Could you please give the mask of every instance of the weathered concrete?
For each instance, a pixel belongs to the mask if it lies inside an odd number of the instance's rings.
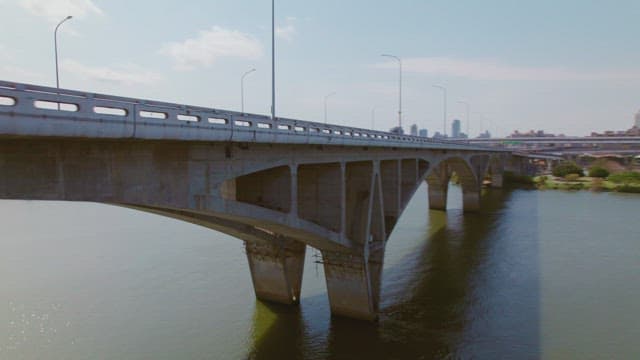
[[[361,254],[342,252],[334,252],[324,251],[323,256],[323,263],[332,315],[342,316],[365,320],[376,320],[378,315],[382,264],[381,260],[375,259],[369,259]],[[377,256],[380,259],[384,256]]]
[[[295,304],[299,302],[303,271],[306,245],[298,241],[285,239],[279,239],[275,241],[253,240],[245,242],[245,247],[256,297],[262,300],[271,301],[286,304]]]
[[[428,192],[429,209],[434,210],[446,210],[447,206],[448,194],[448,186],[439,186],[429,185]]]
[[[448,194],[448,187],[451,176],[451,172],[446,162],[442,162],[432,169],[430,175],[426,180],[428,184],[428,194],[429,208],[433,210],[446,210]]]
[[[17,99],[14,105],[0,107],[0,199],[87,201],[117,205],[171,217],[223,232],[244,241],[256,297],[287,304],[299,303],[305,250],[307,244],[322,252],[332,314],[368,320],[376,319],[380,298],[381,276],[386,243],[403,211],[421,183],[428,182],[430,208],[445,211],[449,180],[454,172],[462,185],[465,212],[480,209],[480,188],[490,163],[504,162],[504,152],[452,142],[441,142],[358,129],[204,109],[128,99],[103,97],[62,90],[60,96],[39,88],[31,92],[26,85],[16,86],[0,82],[0,95]],[[32,107],[35,100],[59,101],[78,105],[74,113]],[[94,113],[96,105],[124,109],[121,117]],[[140,110],[166,114],[166,119],[139,119]],[[222,125],[201,121],[206,118],[225,121]],[[499,176],[503,169],[492,166],[492,176]],[[190,121],[178,121],[180,116],[192,117]]]

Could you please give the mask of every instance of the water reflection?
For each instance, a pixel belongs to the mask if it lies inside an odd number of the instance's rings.
[[[254,313],[253,332],[252,336],[254,343],[254,348],[259,350],[251,354],[248,358],[257,359],[298,359],[303,358],[303,339],[307,338],[303,321],[302,313],[298,307],[265,302],[256,300],[256,307]]]
[[[483,206],[480,213],[463,215],[460,209],[446,212],[429,211],[429,224],[424,243],[391,268],[385,268],[380,323],[376,325],[342,318],[331,318],[328,324],[323,325],[321,318],[327,314],[309,309],[310,305],[321,303],[325,293],[303,300],[301,308],[293,308],[264,305],[266,311],[257,306],[254,327],[259,328],[264,326],[265,311],[275,314],[268,329],[256,339],[250,358],[261,359],[274,358],[389,359],[449,358],[513,354],[519,357],[539,357],[539,329],[537,251],[535,246],[524,249],[509,245],[510,238],[503,236],[522,223],[509,224],[502,211],[510,199],[509,191],[492,191],[483,196]],[[522,210],[530,216],[515,220],[535,221],[535,197]],[[529,271],[524,281],[512,272]],[[518,338],[516,343],[527,348],[515,348],[510,342],[514,337]],[[524,262],[507,260],[514,256],[525,258]],[[310,336],[311,332],[320,333],[327,332],[328,336]],[[504,289],[506,283],[511,283],[516,290]],[[526,250],[526,257],[511,252]],[[499,324],[514,326],[518,329],[501,328]],[[534,231],[526,236],[537,236]]]

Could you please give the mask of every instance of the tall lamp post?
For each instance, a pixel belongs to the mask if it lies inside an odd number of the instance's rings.
[[[392,58],[398,61],[399,67],[399,100],[398,121],[398,127],[402,129],[402,60],[400,57],[393,55],[387,54],[383,54],[380,56]]]
[[[71,17],[73,16],[68,16],[59,22],[55,28],[54,33],[54,46],[55,56],[56,84],[56,88],[59,88],[59,78],[58,57],[57,35],[57,34],[59,27],[65,22],[73,18]]]
[[[470,127],[470,105],[468,102],[464,101],[458,101],[458,103],[465,105],[466,109],[466,132],[468,137],[470,138],[469,125]]]
[[[271,112],[272,120],[275,120],[276,114],[275,86],[275,0],[272,0],[272,101]]]
[[[433,87],[437,88],[443,91],[443,131],[445,138],[447,135],[447,130],[446,126],[447,118],[447,88],[443,86],[437,85],[433,85]]]
[[[324,119],[325,125],[327,122],[327,105],[328,99],[332,96],[336,95],[336,92],[332,92],[328,94],[324,97]]]
[[[241,112],[244,113],[244,80],[246,76],[256,71],[255,67],[254,69],[253,67],[252,69],[244,73],[241,78]]]

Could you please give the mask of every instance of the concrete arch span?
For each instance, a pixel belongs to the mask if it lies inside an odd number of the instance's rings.
[[[452,172],[459,174],[463,188],[466,211],[479,207],[479,189],[491,152],[459,150],[375,148],[339,146],[211,143],[124,140],[40,139],[17,138],[0,140],[0,199],[86,201],[119,205],[184,220],[229,234],[244,241],[257,298],[293,304],[299,300],[305,246],[310,245],[322,252],[332,314],[372,320],[377,316],[385,245],[399,218],[420,184],[426,180],[429,184],[429,198],[432,209],[446,203],[446,187]]]

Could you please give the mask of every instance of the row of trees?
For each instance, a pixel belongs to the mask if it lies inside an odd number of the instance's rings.
[[[640,173],[632,171],[611,174],[608,170],[601,166],[595,165],[589,169],[588,176],[596,178],[606,178],[612,182],[622,184],[640,184]],[[582,168],[574,162],[568,161],[564,161],[555,166],[552,171],[553,175],[557,177],[561,177],[565,178],[568,177],[576,178],[584,176],[584,172]]]

